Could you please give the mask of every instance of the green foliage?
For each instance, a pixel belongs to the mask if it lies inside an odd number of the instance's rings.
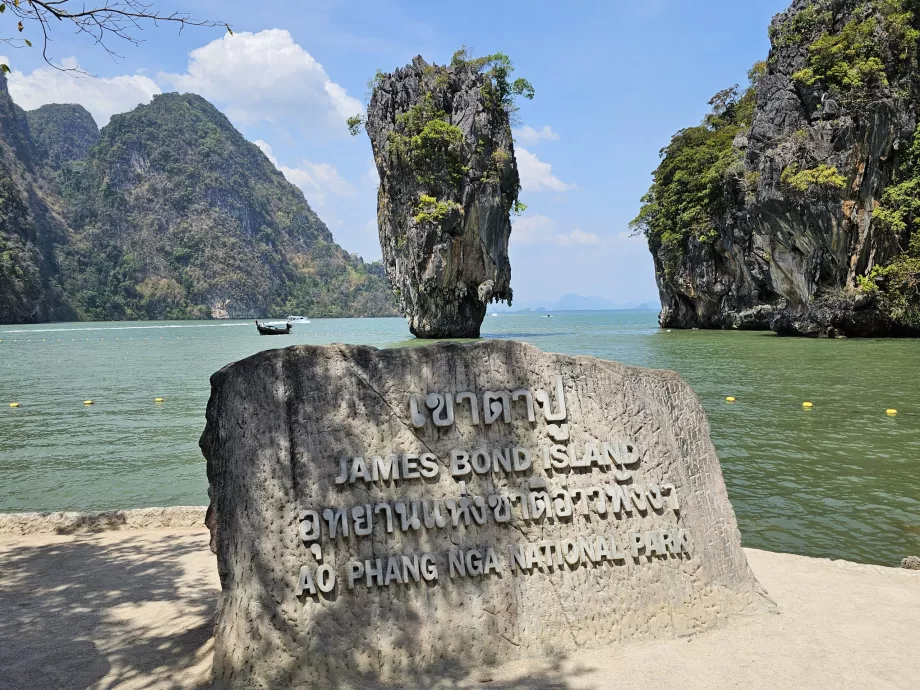
[[[920,126],[917,126],[911,145],[895,173],[894,178],[883,194],[880,205],[873,211],[873,225],[878,231],[891,233],[893,239],[903,250],[886,265],[873,267],[868,276],[858,278],[858,288],[864,292],[880,293],[883,305],[898,323],[920,329]]]
[[[381,70],[377,69],[374,76],[368,80],[366,84],[367,90],[367,98],[369,99],[371,94],[375,88],[381,85],[388,75]]]
[[[661,162],[653,174],[653,182],[647,194],[643,197],[640,212],[630,225],[634,232],[641,232],[648,238],[651,249],[661,258],[666,276],[670,277],[684,254],[691,239],[704,243],[715,241],[719,235],[715,222],[726,209],[730,189],[743,174],[740,153],[731,145],[735,136],[750,126],[756,90],[750,85],[742,95],[737,85],[716,94],[710,101],[712,112],[705,117],[702,125],[680,130],[660,153]],[[750,72],[755,79],[762,73],[762,66],[758,64]]]
[[[880,205],[873,211],[873,222],[876,227],[889,231],[898,239],[902,246],[906,246],[909,238],[920,237],[920,125],[914,132],[913,140],[895,174],[891,184],[887,187],[882,197]]]
[[[497,149],[491,153],[488,167],[481,177],[479,181],[489,184],[500,184],[503,176],[511,162],[511,153],[503,149]],[[482,153],[481,149],[478,153]]]
[[[25,114],[29,129],[36,151],[37,162],[59,171],[66,163],[84,158],[99,140],[99,130],[90,113],[78,105],[48,104]]]
[[[463,209],[459,203],[449,200],[439,200],[434,197],[422,194],[419,198],[419,203],[416,208],[416,214],[413,218],[419,223],[433,223],[439,225],[453,212],[458,212],[463,215]]]
[[[436,106],[430,93],[396,118],[396,129],[389,134],[388,151],[413,169],[419,182],[431,189],[458,184],[468,169],[464,164],[464,152],[465,140],[462,130],[449,123],[447,114]]]
[[[346,119],[346,124],[350,134],[354,136],[358,135],[361,131],[365,123],[365,117],[359,114],[357,114]]]
[[[903,254],[896,260],[884,267],[873,269],[871,280],[876,283],[882,282],[884,286],[884,306],[896,323],[916,329],[920,328],[920,256],[915,252]]]
[[[527,205],[519,200],[515,200],[510,211],[512,215],[516,216],[520,216],[527,209]]]
[[[797,13],[788,18],[785,23],[775,28],[771,26],[769,30],[771,40],[775,47],[781,47],[800,43],[815,30],[818,26],[830,24],[833,20],[833,14],[829,9],[819,13],[816,4],[810,4]]]
[[[449,66],[425,65],[419,101],[396,117],[394,128],[388,132],[384,151],[391,163],[402,167],[403,171],[414,175],[424,199],[440,200],[435,204],[448,204],[440,207],[428,202],[423,203],[414,211],[418,222],[442,221],[441,215],[457,205],[450,197],[456,197],[457,188],[465,184],[499,185],[503,208],[510,213],[525,206],[518,201],[519,187],[517,176],[511,174],[512,151],[497,147],[497,142],[480,138],[475,147],[467,141],[463,130],[451,123],[448,113],[450,100],[456,89],[474,79],[473,84],[479,84],[490,123],[487,128],[505,127],[509,141],[511,137],[508,115],[516,110],[515,99],[519,97],[530,99],[535,94],[532,85],[525,78],[512,79],[513,64],[506,54],[499,53],[472,59],[465,47],[455,53]],[[349,120],[350,129],[356,134],[361,123],[357,117]],[[374,86],[378,86],[382,78],[378,74]]]
[[[813,185],[828,190],[845,188],[846,178],[839,174],[837,168],[821,164],[813,168],[804,169],[800,170],[798,164],[794,163],[784,168],[781,174],[781,182],[797,192],[806,193]]]
[[[873,294],[878,292],[878,286],[874,279],[877,275],[877,267],[875,267],[869,276],[857,276],[856,278],[857,290],[864,293]]]
[[[761,174],[757,171],[747,171],[744,175],[744,179],[746,187],[750,189],[755,189],[760,180]]]
[[[464,67],[472,67],[475,71],[483,72],[487,79],[483,87],[483,93],[491,104],[500,106],[510,114],[516,112],[515,98],[522,97],[528,100],[532,100],[535,94],[534,86],[525,78],[516,78],[511,82],[510,78],[515,69],[511,60],[506,54],[499,52],[477,58],[470,58],[468,47],[464,46],[453,54],[450,66],[457,68]]]
[[[809,46],[809,65],[793,74],[793,79],[805,85],[813,85],[819,82],[830,88],[858,99],[863,99],[895,82],[917,66],[917,45],[920,33],[916,27],[914,0],[870,0],[861,5],[861,10],[838,31],[831,30],[833,16],[829,10],[819,14],[812,5],[792,17],[792,23],[800,27],[788,36],[789,41],[800,42],[820,26],[826,27]]]

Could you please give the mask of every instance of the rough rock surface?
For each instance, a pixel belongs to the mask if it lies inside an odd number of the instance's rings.
[[[387,277],[413,334],[420,337],[477,337],[489,302],[512,300],[508,246],[511,228],[509,213],[520,189],[508,113],[482,91],[488,78],[469,64],[444,67],[429,65],[419,56],[409,65],[390,74],[378,75],[367,113],[366,130],[370,138],[380,181],[378,193],[378,229]],[[432,146],[432,154],[412,157],[394,147],[394,135],[409,138],[413,132],[406,116],[415,105],[441,112],[444,121],[462,131],[462,141],[445,152],[440,143]],[[420,216],[422,195],[445,205],[435,218]]]
[[[429,688],[428,679],[459,677],[517,659],[634,639],[683,635],[711,628],[733,614],[772,609],[746,561],[703,409],[693,391],[674,373],[633,368],[592,358],[548,354],[516,341],[493,341],[386,350],[352,346],[302,346],[266,351],[216,372],[201,444],[207,463],[222,591],[216,620],[214,675],[216,687],[372,687],[383,681]],[[615,480],[640,492],[644,486],[672,484],[680,506],[596,512],[604,494],[589,494],[574,515],[527,519],[516,502],[510,523],[493,520],[491,507],[484,524],[432,527],[385,530],[384,513],[378,513],[369,536],[329,537],[324,531],[319,562],[299,534],[300,511],[380,504],[384,502],[444,500],[537,491],[544,482],[559,514],[562,488],[573,493],[606,484]],[[622,560],[511,571],[506,557],[515,545],[605,535],[625,549]],[[511,402],[510,422],[500,415],[492,425],[473,425],[469,401],[455,403],[453,425],[435,426],[436,405],[423,401],[422,419],[411,413],[410,394],[473,391],[481,401],[485,392],[523,389],[534,391],[535,422],[527,419],[525,399]],[[549,410],[558,411],[557,376],[562,376],[569,444],[580,458],[585,442],[619,439],[629,444],[615,469],[544,470],[542,451],[560,431],[544,419]],[[423,479],[336,485],[341,459],[428,450],[438,457],[439,474]],[[346,586],[347,562],[425,553],[436,555],[437,580],[367,587],[362,576],[352,590]],[[492,471],[456,479],[450,471],[450,450],[513,447],[528,448],[534,464],[521,472]],[[630,556],[630,532],[681,529],[690,536],[689,553]],[[447,564],[450,550],[495,547],[502,570],[480,577],[452,577]],[[339,573],[332,592],[296,595],[301,566],[317,569],[322,562]],[[549,391],[549,400],[542,404],[540,390]]]
[[[809,65],[809,45],[824,32],[839,32],[849,20],[874,11],[860,0],[794,0],[788,10],[774,17],[771,27],[772,46],[765,72],[757,86],[756,107],[750,131],[735,138],[734,146],[744,167],[739,179],[757,179],[753,189],[728,191],[728,210],[714,223],[719,238],[711,243],[692,238],[675,272],[666,277],[660,256],[654,256],[662,309],[659,320],[662,327],[772,329],[788,335],[829,336],[911,335],[915,332],[896,326],[870,296],[857,300],[857,277],[891,260],[900,250],[896,239],[873,224],[872,215],[916,128],[916,110],[906,81],[878,91],[871,99],[852,103],[840,99],[821,80],[809,87],[791,76]],[[812,189],[800,194],[781,181],[783,170],[794,163],[805,169],[823,165],[834,168],[846,179],[842,189]],[[815,11],[817,19],[796,18],[802,13]],[[820,12],[832,9],[830,23]],[[875,40],[885,40],[878,29]]]
[[[39,163],[41,159],[33,142],[26,113],[13,102],[8,92],[6,75],[0,72],[0,323],[31,323],[49,320],[70,320],[72,313],[62,304],[56,287],[59,271],[53,255],[54,246],[65,238],[67,230],[59,212],[62,202],[51,189]]]
[[[920,570],[920,557],[916,556],[908,556],[903,559],[901,563],[901,568],[916,570]]]

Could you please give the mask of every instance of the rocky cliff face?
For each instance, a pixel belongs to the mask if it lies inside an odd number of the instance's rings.
[[[511,229],[509,214],[516,208],[519,183],[505,94],[478,62],[456,59],[447,67],[428,65],[420,56],[409,65],[390,74],[378,74],[368,109],[366,125],[381,183],[378,192],[378,224],[386,275],[414,335],[421,337],[476,337],[490,301],[512,301],[508,245]]]
[[[662,304],[661,326],[680,327],[773,329],[781,333],[813,335],[896,335],[920,332],[920,272],[912,254],[913,216],[904,198],[908,190],[895,185],[912,180],[917,152],[910,154],[916,125],[918,17],[913,0],[795,0],[787,11],[775,17],[770,28],[772,48],[768,60],[751,71],[752,85],[746,94],[722,92],[712,101],[714,111],[700,127],[681,131],[663,152],[663,160],[636,224],[649,237]],[[687,182],[687,172],[703,183]]]
[[[53,257],[53,246],[66,238],[66,227],[59,215],[60,201],[44,174],[41,158],[32,139],[26,114],[14,104],[8,92],[6,77],[0,72],[0,323],[30,323],[71,316],[61,298],[57,267]]]
[[[173,93],[155,96],[151,103],[112,118],[88,158],[62,172],[62,185],[68,192],[73,242],[61,250],[61,261],[72,302],[80,313],[93,318],[251,318],[268,314],[303,313],[319,316],[393,315],[382,274],[336,245],[331,233],[294,185],[288,182],[257,146],[247,141],[217,109],[198,95]],[[91,263],[95,269],[89,273],[82,268]]]

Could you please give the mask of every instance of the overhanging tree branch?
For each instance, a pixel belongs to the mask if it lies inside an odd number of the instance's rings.
[[[0,42],[15,48],[32,47],[33,43],[28,34],[37,31],[43,58],[51,66],[64,71],[72,71],[54,64],[48,50],[56,27],[70,26],[77,34],[84,34],[114,58],[122,57],[110,46],[111,39],[119,39],[135,45],[140,43],[137,32],[142,31],[144,23],[177,25],[180,32],[187,26],[202,27],[224,27],[232,34],[230,27],[224,22],[195,18],[184,12],[162,13],[143,0],[101,0],[96,7],[89,6],[81,0],[12,0],[12,2],[0,2],[0,23],[7,17],[15,23],[17,33],[4,35],[0,30]],[[1,71],[8,72],[10,68],[5,64],[0,64]]]

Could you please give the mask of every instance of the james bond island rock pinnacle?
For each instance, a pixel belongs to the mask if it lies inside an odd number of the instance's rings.
[[[713,627],[734,614],[772,608],[748,566],[703,409],[693,391],[674,373],[628,367],[594,358],[549,354],[511,340],[380,350],[362,346],[303,346],[265,351],[215,373],[202,444],[210,485],[210,523],[222,587],[215,626],[214,677],[216,688],[370,688],[386,682],[415,687],[440,687],[444,679],[479,678],[497,663],[640,638],[686,635]]]
[[[365,123],[380,180],[378,195],[378,227],[386,274],[413,334],[419,337],[478,337],[487,306],[491,301],[511,301],[509,247],[510,215],[522,208],[517,199],[520,187],[509,121],[516,96],[532,97],[533,89],[523,78],[510,82],[511,62],[502,54],[471,60],[460,50],[448,66],[428,65],[421,57],[391,74],[377,73]]]
[[[920,335],[920,209],[920,137],[917,130],[920,20],[917,3],[907,0],[797,0],[770,24],[771,50],[767,61],[753,66],[749,89],[730,88],[716,95],[704,124],[679,131],[662,151],[662,159],[634,226],[646,234],[654,259],[662,306],[660,322],[663,327],[775,329],[779,333],[821,336],[848,335]]]

